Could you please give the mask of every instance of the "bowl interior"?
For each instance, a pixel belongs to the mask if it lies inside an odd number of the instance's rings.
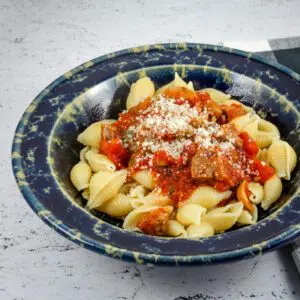
[[[76,140],[78,135],[91,123],[106,118],[116,118],[124,108],[130,85],[145,74],[153,80],[157,88],[173,80],[176,70],[186,82],[192,80],[196,89],[212,87],[230,94],[235,98],[254,108],[258,113],[278,126],[283,139],[289,142],[299,155],[300,118],[298,110],[300,106],[299,97],[299,76],[281,66],[267,63],[264,59],[237,50],[208,45],[192,44],[162,44],[129,49],[103,56],[79,66],[60,77],[42,91],[27,109],[18,125],[14,139],[12,151],[12,164],[17,183],[27,202],[42,219],[62,234],[88,248],[115,257],[143,262],[170,264],[199,264],[225,261],[254,255],[280,246],[299,235],[299,222],[300,200],[298,188],[300,180],[299,163],[292,175],[292,180],[284,183],[284,190],[280,200],[268,213],[260,211],[260,220],[257,224],[235,229],[229,232],[208,238],[197,240],[179,239],[149,236],[120,229],[121,222],[103,214],[88,211],[84,209],[85,202],[70,182],[69,175],[71,168],[79,159],[79,152],[82,147]]]
[[[125,109],[126,99],[129,92],[130,85],[142,76],[146,75],[150,77],[158,88],[174,79],[174,66],[162,66],[160,67],[150,67],[127,72],[118,75],[93,86],[77,97],[62,111],[57,120],[51,134],[48,153],[53,173],[60,187],[71,201],[76,201],[79,205],[84,206],[86,202],[73,186],[69,178],[70,171],[73,165],[78,162],[80,150],[83,146],[76,141],[77,136],[90,124],[96,121],[108,118],[116,119],[121,111]],[[299,153],[298,133],[298,113],[291,105],[286,98],[275,90],[263,84],[259,79],[255,80],[231,71],[218,68],[189,65],[176,65],[176,71],[187,81],[192,81],[196,90],[208,87],[212,87],[232,95],[232,97],[254,108],[260,115],[278,126],[282,137]],[[268,212],[259,211],[259,220],[263,219],[272,212],[280,208],[296,191],[300,179],[298,163],[291,180],[284,182],[284,190],[280,199]],[[93,213],[105,221],[117,226],[121,226],[122,222],[105,214],[94,211]]]

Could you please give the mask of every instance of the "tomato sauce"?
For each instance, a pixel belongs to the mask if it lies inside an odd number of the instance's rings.
[[[259,149],[255,141],[245,132],[239,133],[234,125],[227,123],[232,119],[245,113],[244,109],[241,105],[233,104],[227,107],[219,105],[210,98],[209,94],[201,92],[196,92],[180,87],[171,87],[162,94],[169,99],[173,99],[173,103],[180,106],[188,103],[192,113],[191,121],[186,126],[191,130],[203,129],[205,122],[215,122],[224,132],[220,135],[212,133],[211,137],[214,141],[211,146],[205,147],[195,140],[191,136],[191,141],[184,146],[182,153],[176,157],[164,149],[155,150],[155,142],[166,143],[173,143],[177,147],[176,142],[190,134],[183,132],[179,135],[160,128],[153,139],[152,128],[137,127],[144,120],[151,115],[151,107],[154,99],[148,98],[136,106],[121,114],[116,122],[111,125],[111,132],[108,139],[102,137],[100,151],[108,156],[115,164],[118,169],[126,167],[131,175],[142,169],[149,169],[152,173],[157,187],[164,194],[169,196],[175,206],[179,206],[188,199],[194,190],[201,185],[209,185],[220,191],[234,190],[245,180],[249,181],[255,179],[263,183],[275,174],[275,170],[256,159]],[[157,210],[147,215],[138,225],[141,230],[149,234],[159,235],[164,225],[164,211]],[[211,174],[199,173],[192,172],[193,164],[197,168],[194,159],[203,150],[203,157],[199,157],[199,166],[203,165],[209,167]],[[159,122],[166,124],[167,115],[157,121],[159,110],[153,118],[153,127]],[[134,126],[138,129],[134,136],[128,136],[128,132]],[[192,115],[198,112],[201,117],[204,110],[207,119]],[[177,121],[179,127],[184,121],[185,115]],[[151,136],[152,140],[145,147],[145,143]],[[133,149],[126,144],[134,144]],[[223,142],[223,148],[218,144]],[[127,133],[127,141],[124,140]]]
[[[165,168],[154,167],[152,172],[154,176],[156,185],[160,188],[162,193],[169,196],[175,206],[180,206],[180,204],[189,198],[192,193],[199,185],[196,181],[192,178],[190,168],[189,166],[185,167],[180,167],[173,165],[174,166],[163,167]]]
[[[169,214],[166,208],[161,207],[151,211],[148,213],[142,216],[137,224],[137,227],[143,232],[150,235],[160,236],[165,234]]]

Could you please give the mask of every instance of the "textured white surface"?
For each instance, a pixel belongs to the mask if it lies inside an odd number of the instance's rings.
[[[15,184],[10,167],[10,148],[14,129],[23,111],[40,90],[61,74],[80,63],[108,52],[141,44],[180,41],[217,43],[221,40],[257,40],[300,35],[299,1],[132,1],[48,1],[0,0],[0,126],[1,130],[0,143],[0,299],[152,299],[296,299],[300,298],[299,278],[288,250],[283,250],[238,263],[208,267],[180,268],[151,268],[144,266],[137,266],[97,255],[79,247],[63,238],[43,224],[23,200]]]

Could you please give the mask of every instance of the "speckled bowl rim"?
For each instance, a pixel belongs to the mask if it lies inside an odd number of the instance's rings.
[[[139,263],[173,265],[197,265],[201,264],[227,262],[246,258],[272,250],[274,250],[290,242],[300,236],[300,225],[292,227],[277,236],[254,245],[232,251],[222,252],[211,254],[204,254],[186,256],[174,255],[157,255],[131,251],[110,245],[109,243],[104,243],[96,241],[82,234],[79,237],[74,234],[74,229],[68,226],[46,209],[38,200],[30,188],[26,186],[20,186],[17,179],[17,172],[23,170],[20,160],[12,160],[13,172],[22,194],[26,201],[35,213],[47,224],[56,231],[79,245],[96,252],[116,258],[120,258],[127,261],[133,261]],[[104,55],[86,62],[72,69],[58,78],[45,88],[31,103],[38,103],[47,94],[57,86],[68,78],[67,74],[76,74],[90,67],[107,59],[131,53],[137,53],[154,49],[201,49],[234,54],[263,63],[279,70],[297,81],[300,81],[300,75],[288,68],[282,65],[255,54],[236,49],[226,47],[207,44],[191,43],[169,43],[161,44],[147,45],[125,49]],[[29,105],[20,120],[16,129],[12,146],[12,153],[20,150],[20,143],[16,143],[16,136],[21,133],[24,126],[23,121],[30,114]],[[299,199],[299,191],[292,197]],[[106,250],[108,246],[110,250],[108,254]],[[44,211],[49,212],[44,215]]]

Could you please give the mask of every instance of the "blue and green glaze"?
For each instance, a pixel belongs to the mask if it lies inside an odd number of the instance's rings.
[[[130,84],[146,74],[159,87],[172,80],[176,70],[186,81],[192,80],[196,89],[211,87],[230,93],[237,99],[252,106],[263,116],[278,125],[283,137],[300,153],[299,137],[300,129],[300,80],[299,75],[281,65],[275,64],[255,55],[237,50],[215,46],[198,44],[163,44],[133,48],[106,55],[85,63],[61,76],[41,92],[28,107],[17,127],[12,147],[12,163],[15,176],[20,189],[26,200],[39,217],[58,232],[84,247],[109,256],[139,263],[178,265],[208,264],[246,258],[277,248],[295,239],[300,233],[300,202],[299,191],[300,173],[298,164],[290,182],[286,182],[280,202],[272,209],[269,215],[261,213],[259,223],[212,237],[198,240],[153,237],[137,233],[124,231],[120,227],[121,223],[103,214],[93,214],[82,207],[84,201],[71,184],[69,177],[70,168],[78,161],[80,146],[76,140],[78,134],[92,122],[105,118],[115,118],[124,107]]]

